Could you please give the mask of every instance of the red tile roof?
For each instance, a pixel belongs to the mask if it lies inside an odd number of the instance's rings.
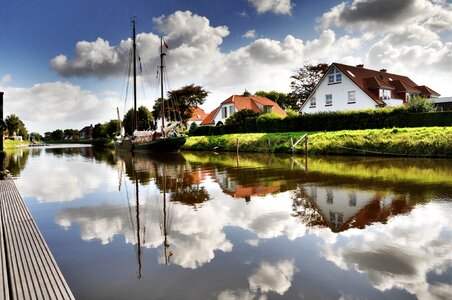
[[[191,118],[190,117],[189,121],[201,121],[205,119],[207,115],[203,109],[196,106],[196,107],[193,108],[193,112]]]
[[[386,104],[379,98],[379,92],[374,90],[381,88],[393,90],[392,98],[404,100],[406,96],[401,93],[415,93],[427,96],[439,96],[439,94],[425,86],[419,86],[408,77],[396,74],[386,72],[386,70],[382,70],[378,71],[369,69],[362,67],[353,66],[337,63],[333,63],[332,65],[336,66],[340,71],[357,85],[378,104],[382,105]]]
[[[264,107],[268,106],[272,107],[272,112],[285,117],[286,113],[277,103],[265,97],[259,96],[241,96],[233,95],[227,99],[222,102],[219,107],[218,107],[207,116],[200,125],[214,125],[214,119],[221,106],[224,104],[233,103],[237,110],[238,111],[246,109],[249,109],[262,114],[263,110],[258,106],[260,105]]]
[[[201,125],[215,125],[214,122],[214,118],[220,108],[221,107],[218,107],[215,109],[207,115],[207,116],[201,123]]]

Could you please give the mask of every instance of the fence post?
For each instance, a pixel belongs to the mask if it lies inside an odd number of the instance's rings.
[[[308,137],[306,134],[305,141],[305,154],[307,157],[308,153]]]

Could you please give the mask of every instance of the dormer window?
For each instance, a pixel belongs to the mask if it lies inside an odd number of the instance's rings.
[[[266,106],[264,106],[264,113],[271,113],[272,111],[272,106],[268,105]]]
[[[328,76],[328,84],[332,84],[341,83],[342,79],[342,73],[335,67],[334,67],[329,71]]]
[[[385,89],[379,89],[379,98],[383,100],[390,99],[391,97],[391,90]]]

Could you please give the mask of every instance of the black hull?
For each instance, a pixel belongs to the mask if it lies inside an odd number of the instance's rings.
[[[182,136],[180,137],[171,137],[159,139],[150,142],[138,143],[134,144],[131,140],[126,140],[116,143],[116,149],[120,151],[135,152],[162,152],[160,153],[169,152],[179,152],[181,147],[185,144],[187,138]]]

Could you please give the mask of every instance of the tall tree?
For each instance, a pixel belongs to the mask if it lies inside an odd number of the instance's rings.
[[[154,119],[152,113],[144,106],[140,106],[137,111],[137,120],[138,118],[137,126],[137,130],[147,130],[154,127]],[[133,127],[132,121],[133,117],[133,109],[130,109],[126,114],[124,117],[123,124],[126,133],[130,135],[134,133],[132,131]]]
[[[22,136],[24,140],[28,139],[28,133],[26,128],[24,124],[19,118],[16,114],[12,114],[8,116],[7,116],[5,120],[8,130],[8,132],[10,136],[15,134],[18,135]]]
[[[183,123],[186,123],[191,117],[193,112],[193,108],[197,106],[201,105],[205,102],[208,92],[204,90],[201,86],[196,86],[192,84],[183,87],[177,90],[168,91],[167,98],[168,99],[165,103],[165,117],[170,119],[174,119],[174,116],[179,116]],[[161,118],[162,114],[162,99],[158,99],[155,104],[153,108],[153,115],[155,119]]]
[[[254,94],[257,96],[261,96],[266,97],[272,100],[278,104],[281,108],[286,109],[296,109],[298,108],[297,104],[297,100],[289,96],[288,94],[272,90],[272,91],[268,92],[264,91],[258,91]]]
[[[327,71],[328,69],[328,64],[321,63],[314,65],[307,63],[297,70],[291,77],[292,80],[290,84],[292,91],[289,95],[292,98],[297,102],[297,109],[301,108],[301,105],[305,102],[316,86],[317,84]]]

